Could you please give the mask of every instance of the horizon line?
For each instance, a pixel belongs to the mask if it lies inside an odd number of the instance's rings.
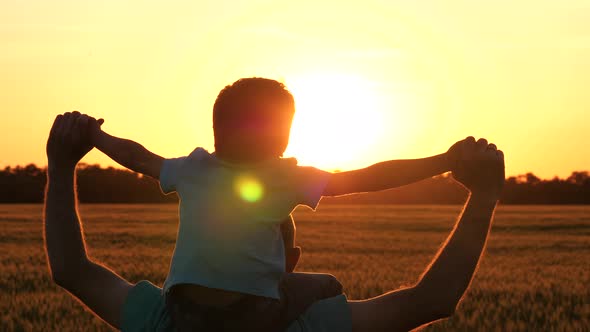
[[[77,166],[83,165],[90,166],[97,166],[104,169],[111,168],[123,170],[126,170],[133,173],[142,174],[131,170],[123,166],[117,164],[115,165],[105,165],[98,163],[94,163],[78,162]],[[1,166],[0,171],[4,171],[7,167],[12,169],[18,167],[24,167],[32,165],[40,169],[47,169],[48,165],[40,166],[32,162],[21,165],[8,165],[8,164]],[[552,178],[541,178],[536,175],[533,171],[528,171],[521,174],[510,175],[506,174],[505,179],[512,177],[526,176],[527,174],[531,174],[537,176],[541,180],[552,180],[556,178],[559,179],[568,179],[566,178],[562,178],[555,174]],[[590,173],[590,170],[572,170],[569,175],[576,173]],[[337,169],[329,169],[325,171],[334,172],[342,172]],[[442,173],[433,177],[444,175],[450,173],[449,170],[448,172]]]

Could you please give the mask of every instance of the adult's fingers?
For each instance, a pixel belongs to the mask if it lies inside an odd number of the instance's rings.
[[[67,129],[71,132],[73,132],[75,130],[75,126],[79,117],[80,117],[80,113],[77,111],[72,111],[74,112],[70,113],[71,121],[69,122],[69,126]]]
[[[470,136],[464,140],[460,150],[461,152],[461,159],[465,160],[470,159],[471,159],[473,150],[474,150],[476,142],[475,141],[474,137]]]
[[[79,118],[75,120],[77,121],[73,121],[73,124],[71,128],[71,135],[72,143],[76,144],[80,142],[82,135],[82,133],[81,133],[83,129],[80,123]]]
[[[64,112],[62,124],[59,129],[60,137],[64,140],[70,132],[72,127],[74,123],[75,122],[71,112],[66,112],[65,114]]]
[[[67,128],[67,120],[69,117],[68,113],[63,113],[65,114],[61,115],[55,129],[56,138],[62,140],[63,140],[65,133],[65,128]]]
[[[88,132],[90,124],[92,118],[85,114],[81,114],[77,121],[77,127],[78,125],[77,131],[79,135],[79,138],[87,138],[88,136]]]
[[[476,143],[476,149],[480,151],[484,151],[487,148],[488,144],[487,140],[484,138],[480,138]]]
[[[87,127],[90,120],[90,118],[89,116],[85,114],[81,114],[78,118],[77,120],[79,128],[84,129]]]
[[[54,121],[50,130],[50,132],[49,137],[51,138],[55,136],[57,132],[58,127],[59,127],[63,117],[63,115],[59,114],[58,114],[54,120]]]
[[[495,151],[497,150],[497,146],[495,144],[492,143],[488,144],[487,149],[487,150],[491,150]]]

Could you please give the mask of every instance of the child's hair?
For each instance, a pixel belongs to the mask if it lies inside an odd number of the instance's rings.
[[[243,78],[224,88],[219,94],[215,102],[213,110],[213,125],[216,153],[220,158],[235,162],[256,162],[282,156],[288,144],[290,129],[295,109],[294,98],[282,83],[270,79],[256,78]]]

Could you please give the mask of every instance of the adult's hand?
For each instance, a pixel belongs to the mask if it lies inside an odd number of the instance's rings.
[[[462,184],[473,193],[489,195],[497,199],[500,195],[504,184],[505,171],[504,160],[504,155],[502,151],[497,149],[496,144],[488,144],[487,139],[481,138],[476,142],[473,137],[469,137],[464,140],[457,143],[451,148],[458,157],[456,166],[452,173],[454,178]]]
[[[87,132],[90,117],[82,116],[78,111],[64,113],[56,117],[50,132],[46,148],[49,169],[73,168],[92,148]]]
[[[46,250],[52,278],[57,284],[76,297],[98,316],[118,330],[122,325],[121,315],[126,298],[133,285],[120,276],[89,256],[86,249],[81,223],[77,209],[78,203],[75,190],[75,167],[78,162],[92,147],[89,136],[89,124],[94,119],[76,112],[56,116],[47,143],[47,152],[49,167],[44,214],[44,226]]]

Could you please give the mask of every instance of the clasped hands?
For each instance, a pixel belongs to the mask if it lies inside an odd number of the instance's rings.
[[[473,193],[489,195],[497,200],[501,193],[504,183],[505,171],[504,154],[494,143],[488,143],[487,139],[481,138],[476,141],[475,138],[470,136],[454,144],[446,153],[449,165],[453,178],[459,182]]]
[[[46,151],[48,159],[48,167],[50,171],[55,169],[68,168],[73,168],[79,161],[84,156],[93,148],[92,137],[100,132],[100,126],[104,123],[103,119],[98,120],[85,114],[74,111],[58,115],[55,119],[49,135],[46,147]]]

